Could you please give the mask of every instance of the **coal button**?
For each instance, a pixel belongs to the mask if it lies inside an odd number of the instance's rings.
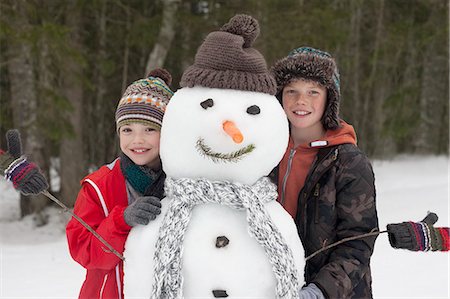
[[[215,298],[224,298],[228,297],[228,295],[225,290],[213,290],[212,292]]]
[[[217,237],[215,246],[218,248],[221,248],[227,246],[229,243],[229,239],[227,237],[223,236],[218,236],[220,237]]]

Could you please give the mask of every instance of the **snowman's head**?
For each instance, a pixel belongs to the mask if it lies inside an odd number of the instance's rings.
[[[287,119],[281,106],[275,97],[265,93],[198,87],[180,89],[175,93],[166,109],[161,134],[161,157],[164,170],[168,176],[179,178],[206,178],[212,180],[223,180],[248,184],[252,184],[262,177],[268,174],[280,161],[286,148],[289,136]]]
[[[264,57],[255,49],[250,46],[259,33],[259,25],[255,19],[246,15],[236,15],[218,31],[210,33],[197,51],[194,64],[184,72],[180,84],[183,88],[176,92],[167,107],[162,126],[160,152],[164,170],[168,176],[178,178],[206,178],[212,180],[222,180],[252,184],[261,177],[268,174],[281,159],[288,143],[288,124],[284,111],[275,97],[276,85],[274,78],[269,74]]]

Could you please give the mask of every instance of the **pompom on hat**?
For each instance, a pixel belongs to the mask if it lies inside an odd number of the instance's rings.
[[[149,126],[157,130],[161,130],[162,121],[165,110],[168,103],[174,92],[169,88],[172,78],[169,72],[164,69],[155,69],[150,72],[146,78],[138,80],[128,86],[118,104],[115,115],[117,131],[123,125],[134,123],[141,123]]]
[[[281,101],[281,94],[284,87],[294,80],[298,79],[311,80],[319,83],[327,89],[327,105],[322,120],[322,124],[326,130],[330,129],[333,130],[340,127],[339,113],[340,93],[340,78],[338,69],[334,58],[327,52],[309,47],[301,47],[293,50],[284,58],[275,63],[272,68],[272,72],[276,80],[278,88],[277,92],[277,96]]]
[[[208,34],[203,43],[199,48],[195,57],[194,64],[186,69],[181,79],[180,86],[185,87],[203,86],[211,88],[230,89],[259,92],[275,95],[276,91],[276,82],[268,70],[266,62],[261,53],[251,46],[259,34],[260,30],[257,20],[250,16],[242,15],[236,15],[218,31]]]

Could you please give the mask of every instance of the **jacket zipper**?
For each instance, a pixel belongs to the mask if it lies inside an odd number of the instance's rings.
[[[317,183],[315,187],[314,195],[315,199],[315,214],[314,221],[316,225],[319,221],[319,197],[318,199],[320,192],[320,183]]]
[[[307,232],[307,228],[306,230],[307,222],[306,212],[308,204],[307,199],[312,190],[312,188],[306,192],[303,193],[304,201],[305,201],[304,205],[303,216],[304,226],[303,224],[304,237],[306,240]],[[314,173],[316,167],[322,162],[327,160],[329,156],[333,153],[332,159],[334,162],[337,158],[338,153],[338,149],[337,148],[334,150],[329,152],[324,158],[319,161],[317,161],[317,165],[314,165],[314,169],[312,172],[311,170],[311,175]],[[316,181],[310,186],[316,186],[318,183],[320,179],[326,171],[332,167],[333,165],[331,162],[330,165],[322,170]]]
[[[295,149],[291,149],[290,152],[288,160],[288,163],[286,172],[283,178],[282,191],[280,203],[284,208],[285,196],[285,191],[288,177],[290,173],[292,166],[292,161],[296,151]]]

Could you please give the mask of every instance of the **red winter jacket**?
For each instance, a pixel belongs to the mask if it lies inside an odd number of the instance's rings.
[[[97,171],[85,177],[81,182],[82,188],[78,195],[73,212],[80,217],[120,253],[124,252],[124,244],[131,228],[124,220],[123,213],[128,204],[125,180],[120,168],[120,159],[116,160],[110,164],[102,167]],[[86,299],[97,298],[115,298],[123,299],[123,263],[116,255],[112,253],[91,233],[73,217],[67,226],[66,231],[70,253],[74,260],[87,269],[87,274],[78,298]]]

